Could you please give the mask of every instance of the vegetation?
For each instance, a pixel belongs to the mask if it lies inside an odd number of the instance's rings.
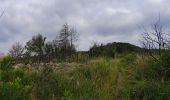
[[[89,53],[91,56],[92,57],[94,57],[105,56],[114,58],[116,55],[126,53],[130,53],[134,52],[139,53],[142,51],[142,48],[139,47],[128,43],[116,42],[112,43],[109,43],[105,45],[102,44],[100,45],[95,44],[90,48]]]
[[[40,34],[33,36],[31,40],[27,42],[25,48],[19,43],[14,44],[10,50],[10,55],[0,59],[0,100],[170,100],[170,52],[168,48],[163,47],[161,41],[159,48],[146,48],[148,47],[141,48],[137,46],[127,43],[123,43],[119,42],[109,43],[105,45],[101,44],[102,45],[93,44],[95,45],[89,49],[91,50],[84,52],[80,51],[76,51],[75,44],[74,42],[77,40],[77,35],[75,29],[71,28],[68,24],[64,24],[58,36],[52,41],[46,42],[46,38]],[[157,38],[147,38],[150,34],[148,32],[144,38],[147,42],[143,40],[143,44],[150,47],[154,45],[147,41],[153,40]]]
[[[25,99],[48,100],[54,99],[53,100],[86,100],[110,100],[114,99],[123,100],[131,99],[154,100],[166,100],[170,99],[170,87],[169,80],[170,72],[168,66],[170,64],[169,60],[170,56],[168,52],[165,57],[160,58],[162,62],[156,63],[147,56],[146,55],[144,60],[141,55],[133,53],[135,54],[128,54],[121,57],[115,59],[111,58],[103,58],[91,59],[88,64],[83,64],[74,62],[72,63],[62,63],[42,64],[24,65],[17,68],[13,67],[15,63],[11,57],[6,57],[1,61],[0,86],[0,99],[7,100],[21,100]],[[164,66],[160,66],[161,63]]]

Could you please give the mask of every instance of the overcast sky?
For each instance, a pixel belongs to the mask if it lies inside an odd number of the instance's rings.
[[[133,43],[133,44],[140,45],[139,40],[140,34],[142,31],[141,26],[146,26],[157,20],[159,12],[161,16],[161,21],[164,26],[170,26],[170,0],[0,0],[0,12],[5,11],[3,16],[0,19],[0,52],[7,52],[10,47],[16,42],[20,42],[24,45],[26,41],[28,41],[34,35],[40,33],[47,37],[49,41],[50,40],[54,39],[59,32],[63,24],[67,22],[70,25],[76,27],[78,33],[80,37],[76,47],[80,50],[88,50],[93,43],[94,42],[105,43],[117,41]]]

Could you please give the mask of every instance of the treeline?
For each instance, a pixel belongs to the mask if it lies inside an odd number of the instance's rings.
[[[36,62],[44,62],[55,61],[60,62],[62,61],[67,62],[76,61],[74,60],[83,62],[91,58],[96,57],[108,57],[115,58],[116,56],[117,55],[125,53],[131,53],[133,52],[138,53],[143,49],[139,47],[128,43],[116,42],[106,44],[106,45],[94,43],[92,47],[89,50],[89,51],[84,52],[80,51],[76,51],[76,48],[75,43],[78,39],[79,36],[75,28],[72,27],[67,24],[64,24],[55,39],[51,41],[47,41],[46,42],[47,38],[40,34],[38,34],[32,37],[32,39],[27,42],[25,46],[22,46],[20,42],[15,43],[9,51],[9,54],[16,59],[17,62],[23,62],[27,63]]]
[[[78,35],[75,28],[72,27],[67,24],[64,24],[62,28],[59,33],[54,40],[50,41],[45,41],[48,39],[40,34],[38,34],[32,37],[32,39],[27,42],[25,46],[22,46],[20,42],[15,43],[9,51],[9,53],[12,57],[16,58],[17,61],[22,61],[20,60],[28,61],[29,64],[29,61],[35,61],[42,62],[40,61],[47,62],[53,59],[61,60],[65,60],[71,57],[76,53],[75,43],[78,39]]]

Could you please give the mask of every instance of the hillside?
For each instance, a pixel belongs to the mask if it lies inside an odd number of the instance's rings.
[[[89,52],[91,56],[108,56],[113,57],[117,54],[131,53],[133,52],[138,53],[143,49],[135,45],[129,43],[117,42],[112,42],[114,43],[109,43],[105,45],[101,44],[102,45],[98,45],[94,44],[92,48],[90,48]]]

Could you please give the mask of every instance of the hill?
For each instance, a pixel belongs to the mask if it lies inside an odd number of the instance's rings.
[[[133,52],[138,53],[143,49],[135,45],[129,43],[117,42],[112,42],[114,43],[109,43],[105,45],[101,44],[100,45],[94,44],[93,47],[90,48],[89,53],[91,56],[97,56],[95,57],[102,56],[106,56],[115,57],[116,54],[131,53]]]

